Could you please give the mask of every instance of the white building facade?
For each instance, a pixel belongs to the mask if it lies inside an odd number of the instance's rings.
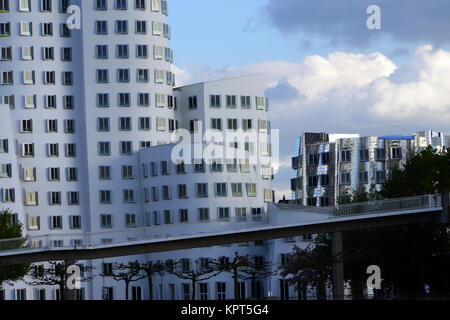
[[[250,223],[266,213],[273,198],[270,163],[251,163],[242,158],[233,163],[218,155],[213,163],[186,164],[183,173],[170,156],[176,141],[174,131],[183,128],[193,135],[213,135],[254,132],[269,137],[271,129],[267,114],[269,108],[260,76],[250,76],[198,84],[174,89],[175,77],[171,70],[173,53],[169,45],[171,34],[167,21],[168,6],[165,0],[99,0],[91,1],[71,0],[0,0],[0,97],[1,101],[0,134],[0,171],[1,209],[10,209],[14,215],[14,223],[23,222],[25,235],[35,236],[53,234],[52,247],[68,247],[83,246],[87,235],[142,228],[154,228],[156,234],[163,233],[165,226],[170,225],[181,233],[185,224],[197,224],[200,232],[203,224]],[[293,245],[283,246],[283,252],[274,249],[274,241],[161,254],[83,262],[87,266],[95,266],[92,281],[84,283],[78,293],[79,299],[125,299],[124,284],[100,275],[115,262],[173,260],[190,259],[192,267],[202,258],[233,257],[236,252],[274,263],[274,269],[281,262],[281,254],[290,251]],[[57,287],[31,287],[22,281],[0,290],[0,299],[58,299],[60,294]],[[234,297],[231,274],[223,274],[198,286],[198,299],[230,299]],[[192,287],[170,275],[162,276],[162,281],[152,289],[157,299],[185,299]],[[242,297],[281,296],[277,277],[262,280],[256,287],[241,280]],[[233,147],[242,147],[249,156],[259,155],[269,159],[272,151],[269,141],[252,143],[243,141],[233,143]],[[67,23],[69,5],[79,6],[81,21],[80,29],[69,30]],[[130,298],[148,299],[147,279],[131,285]],[[162,172],[163,163],[167,164],[167,172]]]

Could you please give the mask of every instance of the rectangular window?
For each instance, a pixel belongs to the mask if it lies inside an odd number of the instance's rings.
[[[403,152],[401,147],[393,147],[391,150],[391,158],[394,160],[401,160],[403,158],[402,154]]]
[[[100,166],[99,169],[99,179],[102,180],[111,180],[111,167],[107,166]]]
[[[27,37],[32,36],[32,30],[33,30],[32,26],[32,22],[21,22],[20,25],[20,34],[21,36],[25,36]]]
[[[210,107],[219,108],[221,107],[221,96],[219,95],[211,95],[210,98]]]
[[[119,34],[124,34],[122,35],[128,34],[128,21],[126,20],[119,20],[117,21],[116,22],[116,33]]]
[[[348,173],[341,173],[340,178],[340,185],[350,185],[351,183],[351,173],[347,172]]]
[[[58,229],[62,229],[62,216],[52,216],[50,217],[51,223],[51,229],[55,230]]]
[[[120,151],[122,155],[132,155],[132,142],[130,141],[122,141],[124,142],[120,142]]]
[[[137,225],[136,219],[136,215],[134,214],[126,214],[125,217],[125,226],[128,227],[136,227]]]
[[[24,70],[23,73],[23,84],[26,85],[34,85],[35,83],[35,72],[32,70]]]
[[[198,183],[197,185],[196,183],[197,193],[197,197],[200,198],[204,198],[208,197],[208,184],[204,183]]]
[[[96,45],[96,58],[99,59],[107,59],[108,57],[108,46],[106,45]]]
[[[129,49],[128,45],[118,45],[116,46],[117,50],[117,58],[122,59],[127,59],[129,56]]]
[[[243,196],[242,183],[233,183],[231,184],[232,192],[232,196],[235,197],[241,197]]]
[[[101,227],[104,228],[111,228],[112,226],[112,216],[110,215],[101,215]]]
[[[247,196],[250,197],[256,197],[257,195],[257,185],[254,183],[248,183],[246,184],[247,188]]]
[[[188,197],[187,189],[187,185],[183,185],[185,184],[181,185],[178,185],[178,198],[181,199],[187,199]]]
[[[227,183],[216,183],[215,185],[215,189],[216,197],[227,197]]]
[[[6,188],[3,189],[3,195],[2,193],[3,199],[3,203],[15,203],[15,189],[11,188],[8,189]]]
[[[117,74],[118,72],[118,82],[122,83],[126,83],[130,82],[130,69],[118,69]]]
[[[342,151],[341,152],[341,162],[351,162],[351,157],[352,155],[351,150],[344,150]]]
[[[100,193],[100,204],[111,204],[111,191],[109,190],[101,190]]]
[[[100,83],[108,83],[109,79],[109,71],[106,69],[98,69],[96,72],[97,78],[97,82]]]
[[[227,95],[226,98],[226,106],[229,108],[236,108],[236,96],[231,96]]]
[[[9,146],[8,139],[0,139],[0,153],[8,153],[9,151]]]
[[[63,105],[64,109],[74,109],[74,96],[63,96]]]
[[[70,216],[70,226],[72,230],[77,230],[81,229],[81,216]]]
[[[385,161],[386,157],[386,150],[384,149],[379,148],[375,149],[375,160],[378,161]]]
[[[251,97],[249,96],[241,96],[241,107],[244,108],[251,108]]]
[[[369,182],[368,172],[366,171],[362,172],[359,172],[359,183],[362,184],[368,184]]]
[[[230,208],[218,208],[218,219],[221,220],[226,220],[230,219]]]
[[[180,223],[188,223],[189,221],[189,217],[188,210],[186,209],[180,209],[179,212],[180,219]]]
[[[22,60],[26,61],[30,61],[34,60],[34,48],[31,46],[23,46],[22,49]]]
[[[118,94],[119,102],[119,107],[130,107],[131,105],[130,94],[128,93],[120,93]]]
[[[369,155],[369,150],[367,149],[361,149],[360,152],[360,162],[368,162],[370,160]]]
[[[197,109],[197,96],[193,96],[189,97],[189,109],[192,110]]]
[[[377,171],[376,170],[375,175],[376,184],[382,184],[386,182],[386,173],[383,171]]]
[[[49,204],[52,205],[61,205],[61,192],[49,192]]]
[[[9,10],[9,0],[0,0],[0,12],[8,12]],[[0,300],[4,300],[5,299],[0,299]]]
[[[11,34],[11,26],[10,22],[6,22],[8,23],[0,23],[0,36],[7,37],[9,37]]]
[[[157,131],[163,132],[166,131],[166,119],[164,118],[157,118]]]
[[[199,221],[209,221],[210,217],[209,219],[209,208],[200,208],[199,210],[198,208],[199,216]]]
[[[138,96],[138,106],[141,107],[149,107],[150,105],[150,97],[148,93],[139,93]]]
[[[135,33],[138,34],[146,34],[147,32],[147,21],[143,20],[139,20],[137,21],[136,22],[136,26]]]
[[[2,74],[2,84],[5,85],[10,85],[14,84],[13,75],[13,71],[3,71]]]

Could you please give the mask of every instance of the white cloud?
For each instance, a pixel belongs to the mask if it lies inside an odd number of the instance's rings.
[[[402,77],[396,73],[404,71],[398,69],[395,63],[381,53],[374,53],[369,55],[340,52],[334,52],[327,57],[309,56],[300,63],[295,63],[284,61],[270,61],[238,67],[226,67],[219,69],[198,69],[191,73],[175,68],[179,84],[202,81],[247,74],[264,73],[266,89],[276,92],[282,84],[293,88],[299,93],[289,100],[273,101],[273,108],[289,113],[289,118],[296,114],[300,117],[314,114],[312,110],[317,110],[317,117],[322,119],[326,124],[331,119],[345,120],[348,127],[353,128],[353,124],[370,117],[372,121],[383,121],[421,119],[428,119],[429,123],[423,123],[424,128],[438,124],[442,126],[449,118],[450,114],[448,94],[450,90],[450,51],[434,50],[430,45],[417,48],[415,60],[410,62],[409,67],[417,69],[418,79],[408,79],[399,84],[394,82],[392,76]],[[320,110],[326,110],[326,114],[320,114]],[[329,128],[322,128],[329,131]]]

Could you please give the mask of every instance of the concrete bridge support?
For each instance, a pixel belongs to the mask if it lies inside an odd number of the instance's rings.
[[[442,193],[442,198],[441,196],[442,201],[443,213],[441,221],[442,224],[449,225],[450,223],[450,197],[449,190],[444,190]]]
[[[335,232],[331,234],[332,240],[332,267],[333,289],[333,300],[345,300],[345,289],[344,272],[343,249],[343,241],[342,232]]]

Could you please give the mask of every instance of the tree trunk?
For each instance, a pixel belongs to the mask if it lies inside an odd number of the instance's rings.
[[[153,287],[152,274],[148,274],[148,278],[149,292],[149,300],[153,301],[154,300]]]
[[[240,291],[238,277],[238,271],[236,267],[234,270],[234,276],[233,274],[234,280],[235,298],[235,300],[240,300]]]
[[[301,301],[302,299],[302,282],[299,278],[297,281],[297,289],[298,297],[298,301]]]
[[[192,280],[192,300],[195,301],[196,299],[196,280]]]
[[[128,302],[129,298],[129,281],[125,281],[126,289],[126,299]]]
[[[63,302],[64,301],[66,300],[65,293],[65,283],[62,278],[59,284],[60,292],[60,298]]]

